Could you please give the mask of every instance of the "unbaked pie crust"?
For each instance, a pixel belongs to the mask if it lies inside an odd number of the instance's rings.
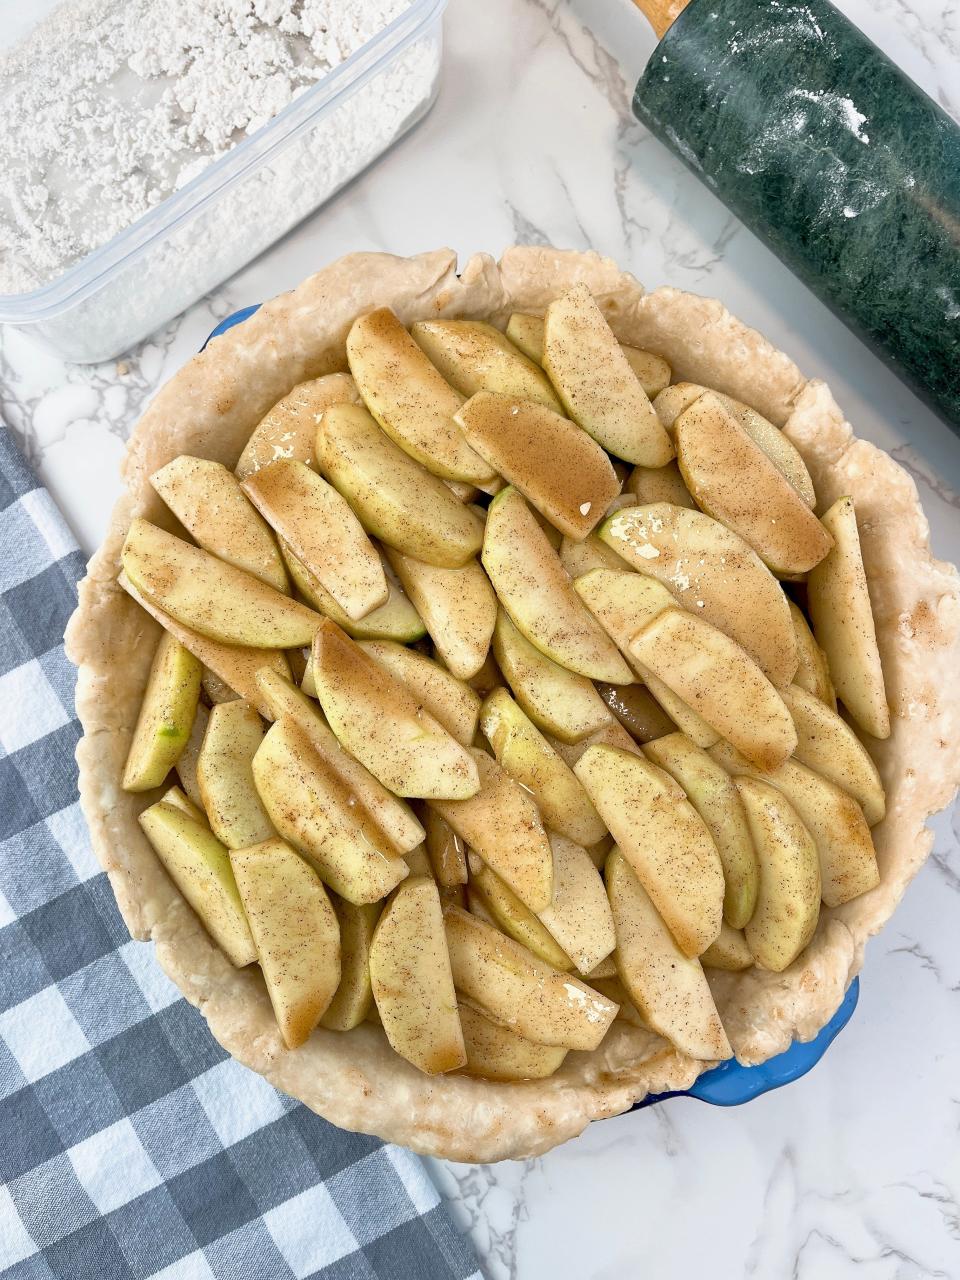
[[[684,1057],[654,1035],[617,1020],[596,1052],[570,1052],[553,1078],[527,1083],[493,1083],[458,1075],[426,1076],[390,1049],[380,1028],[365,1023],[345,1034],[317,1029],[303,1048],[285,1048],[258,969],[233,969],[172,883],[139,827],[136,816],[157,796],[123,792],[120,780],[159,628],[118,586],[119,554],[131,518],[141,515],[169,529],[172,517],[149,484],[150,473],[182,452],[216,459],[232,467],[261,416],[297,383],[345,367],[344,341],[353,318],[374,307],[391,306],[404,323],[445,316],[486,319],[503,326],[513,310],[541,313],[552,299],[580,280],[588,285],[621,340],[665,356],[676,378],[708,385],[749,403],[784,430],[806,459],[823,511],[841,494],[855,499],[894,728],[888,741],[869,742],[887,793],[887,814],[873,832],[881,875],[880,886],[836,909],[823,909],[815,938],[786,972],[710,973],[710,986],[739,1061],[756,1064],[817,1033],[832,1016],[863,960],[864,944],[887,920],[932,846],[925,819],[949,802],[960,779],[960,585],[955,568],[931,557],[927,526],[912,479],[884,451],[854,437],[824,382],[805,379],[790,359],[712,300],[664,287],[646,295],[636,279],[597,255],[515,246],[500,261],[478,254],[458,274],[455,253],[444,249],[407,258],[365,253],[343,257],[212,342],[161,389],[131,437],[123,469],[126,491],[114,511],[106,541],[91,560],[67,634],[67,652],[79,669],[76,703],[84,734],[77,750],[81,801],[96,850],[133,938],[155,941],[159,962],[230,1054],[340,1127],[368,1132],[420,1151],[466,1162],[534,1156],[578,1134],[591,1120],[622,1112],[649,1092],[686,1089],[710,1065]]]

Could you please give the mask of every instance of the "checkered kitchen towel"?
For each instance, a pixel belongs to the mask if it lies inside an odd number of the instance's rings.
[[[47,492],[38,486],[9,435],[0,428],[0,1275],[8,1280],[120,1280],[162,1276],[166,1280],[285,1280],[293,1276],[328,1280],[480,1280],[476,1262],[452,1225],[420,1162],[406,1151],[336,1129],[229,1058],[158,968],[150,945],[130,940],[90,846],[77,799],[74,750],[80,731],[73,710],[73,671],[63,652],[62,636],[85,564]]]

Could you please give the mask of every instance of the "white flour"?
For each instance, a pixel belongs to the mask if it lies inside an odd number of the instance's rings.
[[[125,229],[275,115],[408,7],[410,0],[75,0],[65,5],[0,62],[0,294],[35,289]],[[431,92],[436,54],[415,43],[392,68],[347,103],[323,138],[308,134],[310,148],[292,147],[297,163],[273,163],[267,183],[232,190],[234,238],[243,235],[247,247],[219,245],[223,224],[207,226],[208,238],[193,237],[189,245],[204,281],[235,269],[370,161]],[[274,218],[264,221],[263,199],[268,198]],[[208,270],[219,252],[226,270]]]

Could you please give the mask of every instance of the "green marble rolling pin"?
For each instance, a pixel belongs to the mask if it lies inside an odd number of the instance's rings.
[[[661,38],[636,89],[633,112],[859,336],[960,434],[960,128],[826,0],[691,0],[635,0]]]

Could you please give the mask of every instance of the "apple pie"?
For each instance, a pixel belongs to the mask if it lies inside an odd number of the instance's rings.
[[[341,259],[213,341],[161,390],[132,436],[124,466],[126,490],[84,581],[66,642],[78,669],[80,800],[131,935],[155,941],[159,962],[235,1057],[336,1124],[462,1161],[536,1155],[655,1091],[682,1090],[718,1061],[761,1062],[820,1031],[930,848],[926,818],[949,801],[960,776],[960,593],[955,569],[932,559],[914,484],[886,453],[855,437],[827,390],[716,302],[665,287],[647,295],[632,277],[594,255],[520,247],[458,267],[449,250],[407,259],[366,253]]]

